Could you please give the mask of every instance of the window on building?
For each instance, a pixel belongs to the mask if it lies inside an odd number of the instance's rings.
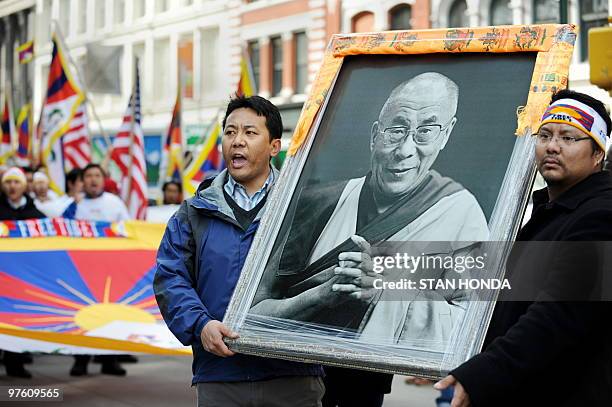
[[[579,2],[580,6],[580,53],[581,61],[587,60],[588,56],[588,33],[589,29],[608,25],[607,18],[608,20],[608,0],[584,0]]]
[[[252,70],[253,78],[255,85],[256,89],[259,89],[260,85],[259,83],[260,77],[260,48],[258,40],[248,41],[247,48],[249,57]]]
[[[48,0],[42,2],[42,11],[39,18],[36,18],[37,23],[34,25],[37,32],[37,38],[41,39],[44,44],[51,39],[51,28],[52,27],[51,20],[51,14],[52,2]],[[0,82],[1,84],[6,82]]]
[[[70,0],[60,0],[59,7],[59,17],[58,21],[59,27],[63,35],[67,36],[70,35]]]
[[[153,87],[154,98],[158,101],[164,101],[169,95],[168,90],[171,86],[166,86],[171,83],[176,82],[176,78],[172,79],[170,77],[170,66],[169,43],[169,38],[155,40],[154,51],[154,72],[155,84]]]
[[[76,29],[77,33],[83,33],[86,31],[87,23],[87,4],[88,4],[87,0],[79,0],[77,6],[77,10],[78,16],[77,21],[77,25]]]
[[[391,30],[402,30],[411,29],[411,7],[406,4],[401,4],[392,8],[389,12],[389,26]]]
[[[282,38],[279,36],[270,39],[270,42],[272,54],[272,95],[276,95],[280,94],[282,87],[283,60],[282,45]]]
[[[305,32],[299,32],[294,35],[295,47],[295,87],[295,93],[301,94],[305,93],[305,89],[308,81],[308,44],[307,37]]]
[[[558,0],[533,0],[533,19],[534,23],[555,23],[559,22],[559,5]]]
[[[469,26],[469,23],[467,13],[467,5],[465,0],[455,0],[451,6],[449,12],[448,27],[465,27]]]
[[[133,13],[134,19],[138,19],[144,17],[146,13],[146,0],[135,0],[133,4]]]
[[[114,20],[115,24],[123,24],[125,21],[125,0],[114,0]]]
[[[490,7],[490,25],[511,25],[513,21],[512,12],[509,6],[509,0],[492,0]]]
[[[99,0],[95,2],[95,25],[97,29],[104,29],[106,25],[106,6],[105,1],[101,1]]]
[[[219,59],[218,52],[219,33],[218,29],[201,30],[200,42],[201,52],[201,68],[195,73],[200,75],[201,91],[202,98],[213,99],[218,95],[220,87],[218,76],[218,63]]]
[[[352,32],[367,32],[374,31],[374,13],[365,11],[367,12],[362,12],[352,17],[351,22],[351,28]]]
[[[194,43],[192,35],[188,35],[181,38],[178,44],[178,61],[179,65],[178,67],[180,74],[182,89],[182,94],[185,99],[194,99]]]
[[[169,7],[168,0],[156,0],[156,11],[157,13],[161,13],[167,11]]]

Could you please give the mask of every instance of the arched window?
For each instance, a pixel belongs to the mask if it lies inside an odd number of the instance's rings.
[[[411,29],[411,25],[410,21],[411,19],[411,7],[406,4],[401,4],[392,8],[389,12],[389,26],[391,30],[402,30]]]
[[[367,32],[374,31],[374,13],[366,11],[356,14],[351,20],[351,24],[352,32]]]
[[[511,25],[513,20],[512,16],[512,12],[509,6],[509,0],[492,0],[490,7],[490,25]]]
[[[533,0],[533,19],[534,23],[555,23],[559,22],[559,7],[558,0]]]
[[[455,0],[452,4],[450,8],[448,22],[448,27],[465,27],[469,26],[468,18],[466,13],[467,11],[467,5],[465,0]]]

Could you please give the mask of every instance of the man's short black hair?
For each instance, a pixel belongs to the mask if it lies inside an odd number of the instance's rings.
[[[25,173],[32,173],[32,175],[35,171],[34,168],[33,168],[29,166],[23,166],[19,168]]]
[[[83,171],[80,169],[76,168],[71,170],[66,174],[65,179],[65,192],[68,193],[69,191],[69,184],[74,184],[78,179],[82,180],[83,175]]]
[[[181,182],[180,182],[176,180],[172,180],[165,182],[162,187],[162,192],[165,192],[168,186],[171,185],[176,185],[180,193],[184,192],[183,191]]]
[[[99,169],[104,177],[106,177],[106,174],[101,165],[100,165],[96,163],[88,163],[82,170],[82,176],[84,177],[86,172],[91,169],[94,168],[95,168]]]
[[[277,107],[265,98],[258,96],[252,96],[248,97],[242,96],[236,96],[230,100],[222,124],[224,129],[225,128],[227,117],[235,110],[241,108],[248,108],[254,110],[258,116],[264,116],[266,119],[266,126],[269,132],[271,140],[281,138],[283,129],[282,119],[279,111]]]
[[[600,101],[586,94],[566,89],[563,89],[554,94],[552,97],[551,103],[561,99],[573,99],[585,104],[595,110],[603,119],[606,125],[607,131],[607,137],[609,138],[611,133],[612,127],[612,121],[606,109],[604,104]]]

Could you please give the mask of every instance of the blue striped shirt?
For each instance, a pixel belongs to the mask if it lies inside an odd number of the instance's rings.
[[[266,195],[270,190],[276,181],[273,169],[270,167],[270,173],[263,186],[251,196],[249,196],[244,186],[235,181],[228,172],[228,181],[224,184],[224,189],[232,198],[238,206],[247,211],[248,211],[255,207]]]

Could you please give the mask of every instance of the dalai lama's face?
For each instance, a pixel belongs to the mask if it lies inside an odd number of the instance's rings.
[[[406,84],[394,95],[389,98],[383,107],[378,120],[372,126],[371,150],[372,150],[371,166],[373,186],[377,198],[396,199],[418,186],[431,167],[439,153],[446,143],[456,121],[454,114],[456,110],[456,92],[449,92],[447,78],[439,74],[429,73],[417,76]]]

